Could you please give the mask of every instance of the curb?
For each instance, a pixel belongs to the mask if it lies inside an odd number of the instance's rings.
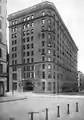
[[[1,100],[0,103],[9,102],[17,101],[22,100],[24,100],[28,98],[26,97],[22,98],[16,98],[12,99],[14,98],[7,100]]]

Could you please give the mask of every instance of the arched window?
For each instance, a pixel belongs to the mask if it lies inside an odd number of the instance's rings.
[[[0,59],[2,56],[2,51],[0,47]]]

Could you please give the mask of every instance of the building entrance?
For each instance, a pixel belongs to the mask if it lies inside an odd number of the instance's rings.
[[[0,81],[0,96],[3,96],[4,94],[4,82],[2,81]]]
[[[23,87],[23,91],[33,91],[34,87],[34,83],[31,81],[26,80],[25,82],[24,80]]]

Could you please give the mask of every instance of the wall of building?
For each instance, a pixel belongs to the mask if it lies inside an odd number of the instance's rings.
[[[3,81],[4,83],[3,82],[4,86],[4,91],[8,90],[7,89],[7,63],[6,59],[7,55],[7,41],[6,34],[7,28],[6,30],[7,25],[6,21],[7,11],[7,1],[5,0],[1,0],[0,3],[0,66],[1,64],[2,68],[0,68],[1,69],[0,72],[0,81]]]
[[[17,88],[20,88],[19,81],[21,82],[20,80],[24,79],[24,84],[25,84],[29,81],[33,82],[35,87],[34,86],[34,91],[51,93],[56,92],[63,92],[64,89],[67,89],[67,91],[74,91],[75,88],[77,83],[77,48],[68,31],[56,10],[50,5],[51,6],[47,5],[49,3],[47,3],[41,6],[40,8],[38,4],[38,6],[28,11],[29,10],[23,10],[12,15],[9,15],[9,43],[10,63],[10,75],[10,81],[12,81],[17,83]],[[12,77],[15,73],[17,77],[12,80]],[[20,72],[20,78],[18,70],[21,69]],[[35,38],[31,39],[32,35]],[[32,50],[34,54],[32,56]],[[10,82],[10,87],[11,85],[12,82]],[[65,85],[65,88],[63,88],[64,86]],[[14,49],[17,48],[17,50]],[[16,68],[15,69],[15,70],[12,69]],[[33,48],[32,46],[33,43]],[[44,68],[42,67],[45,66]]]

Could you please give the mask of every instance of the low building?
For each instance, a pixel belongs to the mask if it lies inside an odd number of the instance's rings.
[[[82,91],[84,91],[84,73],[83,73],[79,71],[78,72],[78,88],[79,92]]]

